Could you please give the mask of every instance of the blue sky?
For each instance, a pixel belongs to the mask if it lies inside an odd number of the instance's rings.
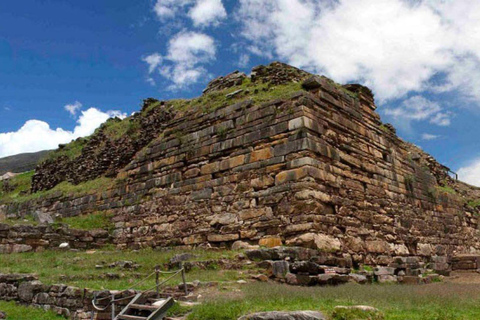
[[[480,2],[464,0],[347,0],[339,1],[321,0],[176,0],[30,1],[0,3],[0,156],[49,148],[89,133],[109,117],[127,115],[139,109],[141,100],[148,97],[163,99],[198,96],[209,80],[237,69],[247,72],[254,66],[278,60],[327,76],[340,83],[359,82],[373,89],[382,121],[393,123],[397,128],[399,136],[420,146],[455,171],[460,171],[462,178],[472,184],[480,183]]]

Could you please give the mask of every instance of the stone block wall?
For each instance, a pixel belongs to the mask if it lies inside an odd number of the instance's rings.
[[[401,140],[389,126],[383,126],[376,112],[372,94],[368,89],[357,85],[340,87],[325,78],[317,77],[305,82],[305,89],[285,99],[259,104],[247,100],[206,113],[195,111],[179,113],[165,124],[166,128],[158,138],[150,142],[117,176],[121,184],[112,189],[85,196],[36,200],[22,205],[9,205],[1,209],[8,215],[23,215],[35,209],[65,216],[84,214],[95,211],[108,211],[114,214],[114,242],[121,248],[133,248],[177,245],[228,244],[237,240],[256,242],[268,235],[279,235],[285,243],[307,245],[302,239],[314,239],[314,246],[349,254],[356,263],[377,264],[376,260],[394,256],[449,257],[457,253],[475,252],[480,249],[478,220],[474,210],[467,207],[460,194],[444,192],[438,187],[440,182],[465,189],[480,198],[480,192],[450,179],[446,168],[417,148]]]
[[[58,248],[61,243],[69,243],[69,248],[80,249],[85,249],[98,248],[112,241],[108,232],[104,230],[84,230],[70,229],[66,227],[39,226],[16,225],[12,226],[7,224],[0,224],[0,254],[17,253],[23,252],[40,251],[50,248]]]
[[[126,291],[122,292],[105,290],[100,292],[87,289],[83,289],[62,284],[47,285],[42,283],[35,275],[21,274],[0,274],[0,300],[9,301],[14,301],[24,305],[42,308],[46,310],[50,310],[69,319],[78,320],[88,320],[92,319],[99,320],[104,320],[111,319],[111,308],[101,312],[94,311],[91,302],[96,292],[98,298],[107,297],[115,293],[117,299],[128,297],[137,292],[133,291]],[[130,300],[118,301],[116,311],[121,310]]]

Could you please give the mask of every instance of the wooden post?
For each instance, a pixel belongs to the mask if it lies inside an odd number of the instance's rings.
[[[182,279],[184,286],[185,296],[189,295],[188,294],[188,290],[185,278],[185,270],[183,265],[183,261],[180,266],[181,266],[182,272],[181,270]]]
[[[114,320],[116,315],[115,314],[115,301],[114,303],[115,298],[115,294],[112,293],[111,298],[111,308],[112,320]]]
[[[157,297],[158,299],[160,295],[159,284],[159,266],[158,264],[155,268],[156,276],[156,289]]]

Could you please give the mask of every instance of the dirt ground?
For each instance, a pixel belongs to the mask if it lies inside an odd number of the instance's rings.
[[[465,284],[480,284],[480,273],[478,272],[469,272],[455,271],[451,273],[450,277],[445,277],[444,282],[452,283]]]

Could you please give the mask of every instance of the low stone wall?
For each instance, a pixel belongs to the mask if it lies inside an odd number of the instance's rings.
[[[91,302],[95,293],[100,297],[107,297],[114,293],[118,294],[119,292],[105,290],[100,292],[61,284],[47,285],[40,282],[36,276],[25,274],[0,274],[0,300],[11,301],[30,306],[37,307],[52,311],[67,318],[78,320],[91,320],[93,311]],[[104,320],[111,319],[111,309],[100,312],[94,312],[93,319],[100,320]],[[117,298],[127,297],[135,293],[134,291],[126,291],[118,295]],[[117,304],[117,313],[129,300],[126,300]]]
[[[100,229],[94,230],[86,230],[70,229],[66,227],[43,226],[17,225],[0,224],[0,254],[17,253],[35,251],[40,251],[47,249],[58,248],[61,243],[69,243],[69,248],[80,249],[88,249],[101,247],[112,241],[108,232]]]

